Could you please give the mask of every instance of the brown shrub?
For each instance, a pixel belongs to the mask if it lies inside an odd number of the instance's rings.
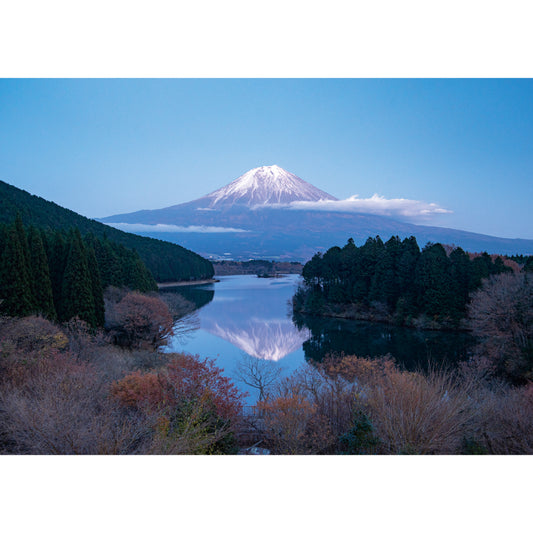
[[[364,384],[355,381],[356,374],[365,377],[378,374],[394,363],[388,358],[373,361],[351,356],[343,357],[328,357],[322,363],[306,366],[278,383],[272,394],[264,402],[259,402],[258,406],[263,413],[267,438],[270,444],[277,453],[319,454],[336,452],[339,437],[352,428],[355,413],[361,405],[360,394]]]
[[[479,390],[475,398],[475,418],[473,422],[471,438],[489,454],[533,454],[533,383],[527,386],[519,388],[514,388],[504,385],[498,387],[486,388]]]
[[[385,453],[452,453],[459,449],[463,434],[472,416],[466,381],[460,382],[454,374],[441,370],[431,369],[425,374],[400,370],[389,357],[370,359],[349,356],[342,359],[329,359],[324,364],[324,368],[330,375],[338,373],[356,386],[357,408],[366,413],[372,424],[376,436],[381,442],[380,452]]]
[[[173,319],[167,305],[157,297],[150,296],[136,292],[130,292],[117,302],[106,300],[106,325],[114,342],[122,346],[131,348],[150,347],[157,348],[166,344],[169,336],[172,332]]]
[[[357,430],[357,419],[366,416],[369,422],[364,439],[373,445],[368,449],[361,449],[361,453],[412,453],[425,454],[458,452],[473,415],[467,386],[453,375],[442,371],[430,370],[426,375],[399,370],[389,357],[371,360],[352,356],[338,358],[327,358],[323,363],[304,369],[281,383],[274,396],[259,404],[266,412],[265,418],[270,439],[282,453],[323,453],[338,450],[339,439],[344,435]],[[314,443],[307,442],[310,426],[319,429],[320,438],[314,437]]]
[[[334,441],[334,436],[330,429],[327,419],[320,415],[316,406],[307,398],[296,390],[290,393],[258,402],[257,406],[262,414],[263,428],[268,444],[274,453],[287,454],[310,454],[320,453],[330,448]]]
[[[381,364],[393,364],[391,360],[375,361],[377,362],[351,356],[342,357],[326,357],[323,362],[303,369],[295,376],[299,384],[300,389],[312,402],[321,417],[328,420],[329,428],[335,435],[339,435],[349,430],[353,419],[353,413],[359,402],[359,395],[362,389],[362,380],[355,382],[355,375],[367,376],[372,372],[381,372]]]
[[[59,328],[46,319],[38,316],[31,316],[22,318],[4,318],[0,324],[0,383],[23,383],[28,377],[40,371],[42,362],[68,350],[68,339]]]
[[[478,349],[478,355],[487,357],[501,374],[507,378],[518,383],[523,383],[533,378],[533,276],[523,273],[518,274],[502,274],[485,279],[482,287],[473,295],[472,300],[468,307],[468,314],[473,333],[481,340]]]
[[[459,450],[463,436],[473,415],[471,402],[466,392],[450,374],[440,371],[430,370],[427,375],[402,371],[396,369],[385,376],[381,384],[377,383],[366,391],[366,405],[377,435],[382,443],[382,452],[387,453],[444,454],[455,453]]]
[[[106,344],[100,336],[91,334],[82,322],[72,321],[62,330],[38,316],[23,319],[2,319],[0,326],[1,369],[0,390],[0,453],[61,454],[180,453],[214,453],[231,450],[233,426],[242,411],[242,395],[211,361],[200,361],[198,357],[164,354],[146,350],[126,351]],[[110,394],[111,383],[118,379],[113,388]]]
[[[68,340],[68,345],[71,352],[76,354],[81,359],[87,361],[91,361],[95,359],[102,348],[107,346],[103,332],[99,330],[95,331],[85,322],[76,317],[72,319],[63,325],[63,331]]]
[[[9,453],[52,454],[108,454],[141,453],[146,447],[149,426],[142,415],[124,416],[117,403],[109,399],[107,387],[93,367],[87,363],[80,362],[68,353],[57,353],[39,360],[38,371],[27,375],[24,383],[5,383],[0,392],[0,402],[2,413],[3,440]]]
[[[22,318],[11,318],[3,317],[0,323],[0,352],[4,354],[10,350],[16,350],[25,352],[42,351],[46,351],[54,349],[65,349],[68,345],[68,340],[60,328],[41,316],[29,316]]]

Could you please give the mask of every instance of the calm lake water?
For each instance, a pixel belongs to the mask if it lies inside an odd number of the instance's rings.
[[[250,393],[248,403],[256,403],[257,392],[236,379],[236,367],[251,358],[266,360],[280,367],[286,375],[312,360],[320,361],[326,353],[341,353],[372,357],[389,354],[409,370],[426,366],[430,362],[453,364],[466,356],[473,344],[473,338],[463,333],[420,331],[366,322],[301,316],[293,317],[289,302],[301,278],[297,275],[264,279],[247,276],[222,276],[219,283],[169,289],[194,303],[196,309],[176,326],[176,335],[169,346],[169,350],[194,354],[215,359],[217,364],[242,389]]]

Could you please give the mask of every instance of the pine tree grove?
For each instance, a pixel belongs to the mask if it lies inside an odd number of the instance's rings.
[[[399,324],[413,325],[416,318],[423,316],[434,324],[444,324],[448,327],[458,327],[465,316],[467,304],[471,293],[480,287],[483,279],[491,275],[509,271],[501,257],[492,258],[486,252],[472,259],[459,247],[448,252],[441,244],[428,243],[421,251],[414,237],[404,238],[392,237],[385,243],[378,237],[367,239],[364,245],[357,247],[351,238],[343,248],[333,247],[323,254],[316,254],[303,268],[304,285],[293,298],[294,310],[312,314],[345,316],[346,310],[361,318],[375,318],[389,320]]]
[[[84,239],[76,228],[66,233],[62,230],[53,231],[24,226],[18,215],[11,225],[0,224],[0,313],[12,316],[26,316],[32,314],[40,314],[52,320],[67,321],[77,316],[93,327],[102,327],[105,320],[103,290],[108,286],[126,287],[141,292],[157,291],[157,285],[152,275],[140,258],[137,252],[117,243],[95,237],[89,233]]]

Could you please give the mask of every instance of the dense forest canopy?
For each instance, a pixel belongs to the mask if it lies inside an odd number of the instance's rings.
[[[525,255],[522,254],[518,255],[507,256],[510,260],[514,261],[521,266],[523,271],[528,272],[533,272],[533,255]]]
[[[511,271],[511,267],[506,265],[502,257],[492,257],[485,253],[472,257],[460,248],[445,248],[442,244],[428,243],[421,251],[415,237],[406,238],[392,237],[385,243],[378,236],[367,240],[365,244],[358,248],[351,238],[343,248],[333,247],[323,254],[316,254],[303,268],[304,288],[298,291],[294,299],[295,310],[316,314],[335,314],[350,306],[353,312],[361,318],[374,318],[406,325],[415,325],[415,320],[424,316],[428,324],[458,327],[465,315],[470,293],[480,287],[483,279],[491,275]]]
[[[0,224],[0,311],[10,316],[26,316],[32,314],[42,314],[50,319],[65,322],[77,316],[95,328],[104,325],[104,311],[103,290],[108,286],[126,287],[130,289],[145,292],[157,290],[157,285],[152,275],[141,260],[137,252],[105,239],[99,239],[89,232],[83,239],[79,230],[72,228],[68,231],[38,229],[34,226],[25,229],[20,214],[11,225]]]
[[[88,218],[1,181],[0,182],[0,223],[8,224],[14,221],[19,212],[25,226],[33,226],[45,230],[62,230],[67,231],[73,227],[77,227],[83,237],[91,233],[98,238],[122,245],[132,250],[136,250],[142,260],[158,282],[203,279],[212,277],[214,272],[211,263],[197,254],[178,245],[156,239],[136,235],[124,232]]]

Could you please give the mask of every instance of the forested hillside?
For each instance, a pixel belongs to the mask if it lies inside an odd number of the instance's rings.
[[[304,285],[294,297],[294,309],[301,312],[375,320],[424,327],[459,327],[465,316],[469,295],[481,286],[482,280],[491,275],[512,271],[500,257],[493,258],[484,252],[473,258],[459,247],[448,251],[440,244],[428,243],[421,251],[414,237],[403,239],[394,236],[385,243],[379,237],[367,239],[363,246],[357,247],[351,238],[343,248],[333,246],[324,255],[316,254],[303,268]]]
[[[26,230],[23,225],[21,217],[17,216],[16,221],[9,225],[0,223],[0,313],[12,316],[26,316],[32,314],[41,314],[50,319],[65,322],[77,316],[93,327],[101,327],[104,323],[104,308],[103,289],[109,286],[123,287],[142,292],[157,290],[156,282],[136,252],[116,243],[87,234],[83,240],[78,229],[71,228],[68,232],[60,230],[44,230],[31,226]]]
[[[28,193],[0,180],[0,223],[10,224],[15,220],[17,213],[21,214],[23,224],[45,230],[63,230],[67,231],[74,227],[78,228],[82,236],[92,233],[95,237],[122,245],[132,250],[136,250],[142,260],[158,282],[211,278],[214,272],[211,263],[197,254],[178,245],[156,239],[139,236],[121,231],[73,212],[54,203]]]

